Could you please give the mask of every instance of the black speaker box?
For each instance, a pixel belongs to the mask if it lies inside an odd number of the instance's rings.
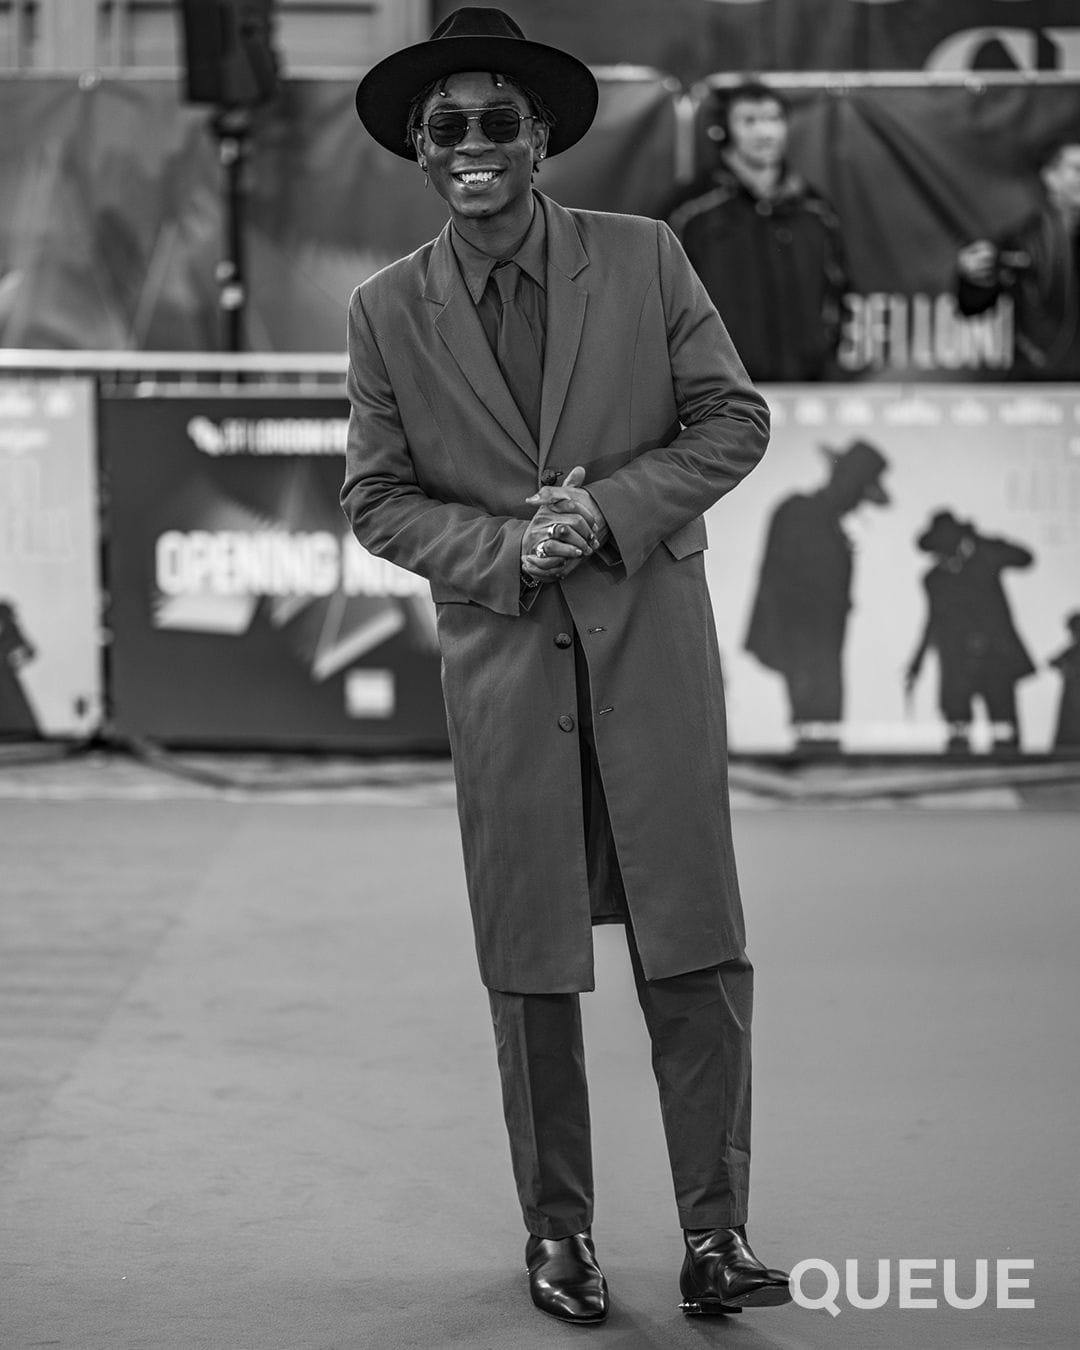
[[[277,92],[279,64],[272,40],[273,0],[180,0],[186,75],[185,96],[187,102],[211,104],[221,107],[251,107],[269,101]]]

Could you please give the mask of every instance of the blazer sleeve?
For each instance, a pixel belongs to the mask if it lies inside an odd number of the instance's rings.
[[[753,387],[718,314],[670,227],[657,221],[658,279],[662,298],[674,392],[681,430],[669,444],[644,451],[605,479],[585,485],[605,517],[628,575],[638,570],[660,541],[703,513],[751,471],[765,453],[769,432],[769,409],[764,399]]]
[[[426,494],[418,482],[391,381],[358,289],[350,301],[348,331],[349,362],[347,388],[350,404],[345,476],[339,500],[362,547],[496,612],[517,616],[521,610],[520,548],[527,522],[515,518],[492,516],[473,506],[438,500]]]

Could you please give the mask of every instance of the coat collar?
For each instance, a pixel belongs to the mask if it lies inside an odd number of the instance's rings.
[[[451,243],[449,222],[435,241],[429,258],[423,293],[426,300],[441,307],[435,318],[435,327],[475,393],[524,452],[541,467],[546,460],[559,421],[578,352],[587,300],[586,286],[575,280],[590,262],[571,213],[539,192],[535,196],[545,213],[547,232],[547,321],[539,445],[534,440],[506,384],[484,334],[473,300],[462,278]]]

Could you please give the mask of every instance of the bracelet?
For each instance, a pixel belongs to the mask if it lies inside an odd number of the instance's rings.
[[[541,585],[540,581],[527,573],[522,569],[520,574],[521,578],[521,584],[528,589],[536,589]]]

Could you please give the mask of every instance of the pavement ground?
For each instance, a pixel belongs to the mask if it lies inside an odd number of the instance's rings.
[[[583,997],[596,1152],[597,1246],[612,1288],[613,1314],[602,1328],[570,1329],[535,1312],[528,1299],[486,999],[476,975],[452,796],[436,784],[262,797],[97,775],[96,787],[60,766],[0,795],[0,1344],[7,1350],[306,1350],[597,1347],[821,1347],[1075,1350],[1077,1252],[1080,1248],[1079,890],[1080,836],[1075,812],[911,807],[866,810],[808,805],[736,810],[735,828],[756,980],[754,1138],[750,1239],[770,1264],[858,1259],[862,1294],[873,1292],[879,1258],[890,1261],[892,1294],[879,1310],[782,1308],[688,1321],[677,1310],[681,1248],[647,1044],[619,929],[597,930],[598,991]],[[997,1260],[1034,1260],[1028,1308],[995,1307]],[[965,1312],[944,1305],[942,1263],[953,1258],[961,1295],[973,1293],[977,1258],[990,1261],[988,1302]],[[900,1308],[896,1286],[901,1258],[937,1261],[916,1298],[937,1298],[937,1308]]]

